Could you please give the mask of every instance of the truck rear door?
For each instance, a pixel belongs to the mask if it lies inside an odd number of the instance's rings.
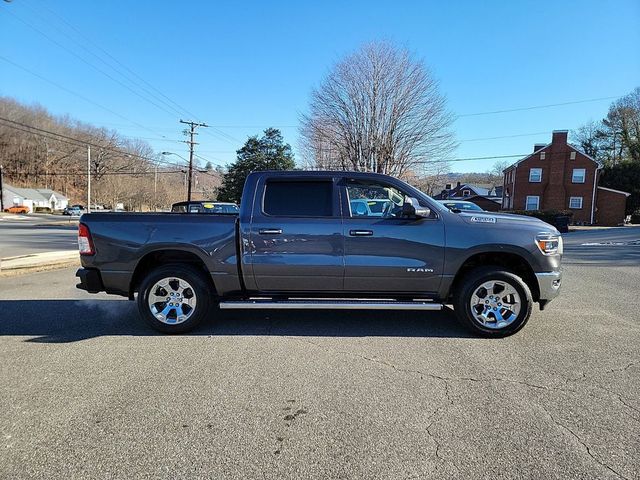
[[[317,292],[341,292],[343,288],[344,264],[344,240],[342,234],[342,221],[337,187],[333,177],[283,175],[270,178],[264,176],[258,183],[254,202],[248,242],[245,246],[245,254],[249,256],[256,287],[259,291],[291,293],[312,291]]]

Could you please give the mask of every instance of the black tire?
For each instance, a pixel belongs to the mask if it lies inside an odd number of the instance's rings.
[[[519,276],[507,271],[503,267],[479,267],[467,273],[454,294],[453,304],[456,315],[460,322],[473,332],[482,336],[496,338],[509,336],[520,330],[527,323],[532,311],[533,301],[530,289],[527,285]],[[501,327],[490,307],[488,311],[489,320],[484,324],[474,316],[471,305],[473,295],[478,291],[483,292],[482,285],[494,281],[498,282],[499,286],[508,284],[516,291],[519,297],[519,311],[516,316],[508,309],[512,307],[505,302],[505,308],[500,310],[496,303],[497,312],[501,317],[506,314],[508,323]],[[484,305],[478,304],[476,312],[480,316]],[[487,292],[485,302],[493,302],[488,297],[491,292]]]
[[[155,330],[165,333],[174,334],[187,332],[193,329],[207,317],[211,305],[213,301],[214,291],[204,272],[192,266],[176,264],[168,264],[156,268],[144,277],[140,285],[137,300],[137,304],[140,315]],[[155,285],[165,279],[179,279],[188,284],[190,288],[185,288],[182,293],[177,293],[175,280],[169,283],[166,295],[173,293],[193,302],[191,294],[195,297],[195,304],[193,308],[181,302],[179,308],[169,308],[166,320],[162,321],[155,317],[148,300]],[[160,303],[154,304],[157,310],[169,306],[168,302]],[[183,321],[176,318],[179,311],[187,318]],[[160,290],[156,289],[155,294],[162,293],[162,286]],[[179,284],[177,290],[183,288]]]

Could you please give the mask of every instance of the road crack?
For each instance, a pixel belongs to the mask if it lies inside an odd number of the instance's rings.
[[[559,422],[549,411],[544,405],[540,404],[540,406],[549,417],[555,425],[559,427],[570,434],[584,449],[587,453],[594,461],[614,474],[618,477],[626,480],[630,480],[612,467],[599,459],[593,454],[590,448],[587,443],[582,440],[572,429],[565,425]]]
[[[588,392],[583,392],[554,385],[543,385],[525,381],[499,377],[478,378],[474,377],[449,377],[419,370],[400,367],[394,364],[380,359],[349,351],[341,350],[325,346],[307,339],[301,339],[293,337],[288,338],[306,343],[327,351],[377,364],[403,373],[417,375],[422,379],[426,377],[443,382],[447,404],[439,406],[429,418],[430,422],[426,429],[428,435],[435,443],[435,455],[438,460],[447,461],[440,453],[441,445],[430,430],[444,411],[454,405],[449,389],[449,382],[473,382],[482,383],[501,382],[519,385],[534,389],[548,391],[556,391],[581,395],[586,395],[601,400],[603,398]],[[568,432],[582,445],[589,456],[596,462],[622,479],[629,479],[593,455],[589,446],[571,429],[556,420],[544,406],[540,404],[542,408],[556,425]],[[605,388],[596,382],[593,386],[608,393],[631,410],[639,412],[639,410],[625,402],[620,395]],[[584,371],[579,379],[567,380],[565,384],[570,381],[583,380],[589,380]],[[622,368],[613,371],[624,371],[636,364],[632,363]],[[459,473],[459,469],[453,462],[449,461]],[[638,421],[634,416],[630,415],[633,420]]]

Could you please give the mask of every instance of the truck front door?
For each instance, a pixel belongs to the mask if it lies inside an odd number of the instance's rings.
[[[443,222],[434,212],[430,218],[406,218],[402,216],[402,205],[409,194],[398,187],[377,179],[370,180],[346,178],[341,183],[344,218],[343,229],[345,240],[345,291],[381,294],[391,293],[408,294],[427,294],[437,292],[443,271],[445,238]]]
[[[262,179],[255,190],[260,193],[254,199],[253,211],[248,244],[244,251],[249,255],[255,283],[259,291],[291,293],[300,292],[341,292],[343,288],[344,266],[344,240],[342,234],[342,222],[338,192],[333,178],[309,177],[296,177],[288,175]]]

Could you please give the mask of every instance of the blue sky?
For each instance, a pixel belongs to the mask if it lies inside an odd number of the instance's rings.
[[[449,110],[458,115],[624,95],[640,84],[640,1],[620,1],[414,2],[334,1],[312,2],[125,1],[15,0],[11,3],[0,2],[0,58],[0,72],[0,93],[28,103],[38,102],[56,114],[68,114],[81,120],[113,128],[125,135],[145,137],[157,151],[168,150],[187,156],[177,113],[156,98],[151,104],[130,91],[148,97],[149,87],[136,77],[126,80],[96,57],[101,57],[123,71],[123,64],[185,110],[215,127],[198,136],[200,153],[216,164],[229,164],[245,139],[269,126],[277,126],[296,151],[299,115],[306,111],[309,95],[336,61],[369,40],[385,39],[407,47],[430,66],[448,100]],[[528,153],[534,143],[547,142],[553,129],[573,129],[588,120],[603,118],[612,100],[600,100],[570,105],[489,115],[459,117],[453,127],[460,143],[455,158],[495,156]],[[496,160],[454,162],[453,171],[486,171]],[[24,71],[14,63],[84,97],[78,97]],[[90,63],[127,85],[128,89],[92,67]]]

